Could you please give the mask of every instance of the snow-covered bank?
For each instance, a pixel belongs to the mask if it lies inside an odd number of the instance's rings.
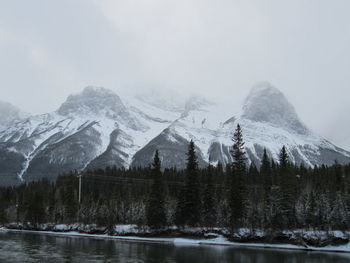
[[[187,245],[192,246],[204,245],[227,246],[258,248],[305,250],[332,252],[343,252],[350,253],[350,249],[349,232],[335,231],[316,231],[306,230],[284,231],[277,233],[268,233],[261,231],[255,231],[253,233],[247,229],[242,229],[232,236],[227,236],[226,230],[220,229],[211,229],[195,228],[179,229],[176,227],[172,227],[165,230],[154,232],[146,227],[139,227],[135,225],[116,225],[112,234],[107,234],[108,230],[104,227],[98,227],[94,225],[72,224],[74,225],[57,225],[43,224],[35,229],[31,229],[15,224],[10,224],[5,227],[0,227],[0,231],[18,232],[25,233],[34,233],[50,235],[73,237],[83,237],[132,241],[143,242],[166,243],[181,246]],[[309,245],[310,243],[323,244],[328,244],[321,246]]]

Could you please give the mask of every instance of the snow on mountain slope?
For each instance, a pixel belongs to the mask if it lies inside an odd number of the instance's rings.
[[[290,104],[286,98],[277,88],[273,87],[270,83],[264,82],[255,85],[251,90],[243,105],[241,116],[242,118],[261,123],[268,123],[271,125],[296,133],[307,135],[311,134],[305,125],[300,120],[295,111],[294,107]]]
[[[141,97],[142,96],[136,96],[132,97],[130,96],[124,98],[126,106],[136,119],[142,121],[147,128],[147,129],[143,131],[143,135],[134,136],[137,143],[137,145],[141,145],[143,146],[147,143],[169,125],[176,119],[177,119],[183,110],[178,110],[182,105],[175,105],[174,101],[171,106],[164,106],[159,103],[155,103],[152,99],[145,96]],[[164,104],[166,104],[167,98],[164,98]]]
[[[301,122],[294,109],[294,108],[280,91],[268,83],[261,83],[253,87],[245,102],[241,112],[238,117],[226,122],[220,130],[219,142],[226,147],[232,145],[231,135],[238,123],[241,125],[244,135],[245,145],[249,159],[259,165],[263,153],[263,149],[266,148],[273,159],[278,160],[279,152],[284,144],[287,148],[291,161],[297,164],[303,164],[310,166],[325,164],[331,164],[336,160],[343,163],[350,163],[350,153],[335,146],[320,136],[316,135],[311,131]]]
[[[98,124],[92,120],[80,119],[75,120],[71,117],[62,116],[56,112],[54,113],[31,117],[25,121],[16,123],[17,124],[0,133],[3,142],[2,145],[1,150],[7,150],[15,152],[23,156],[24,157],[24,161],[21,166],[21,170],[17,175],[21,181],[27,170],[32,168],[33,161],[42,158],[43,153],[52,146],[61,144],[75,134],[80,132],[90,126],[98,126]],[[47,161],[51,163],[59,162],[64,163],[63,160],[67,157],[63,156],[58,160],[53,158]],[[50,165],[48,164],[46,172],[42,171],[38,172],[38,177],[41,177],[41,173],[50,173]],[[98,148],[104,148],[103,142],[102,140],[98,142]],[[95,152],[98,154],[97,146]],[[34,173],[36,173],[34,168]]]
[[[162,109],[158,110],[153,106],[133,100],[138,107],[124,104],[118,96],[111,91],[103,88],[87,87],[80,93],[69,97],[56,112],[32,117],[20,122],[0,132],[0,164],[2,159],[7,160],[1,156],[9,156],[9,152],[16,153],[16,163],[21,163],[19,167],[10,167],[6,172],[23,180],[34,180],[44,177],[55,178],[60,171],[91,169],[108,165],[129,166],[132,156],[141,148],[170,124],[178,115]]]
[[[184,113],[165,130],[152,141],[143,149],[135,155],[132,165],[141,166],[148,162],[152,152],[157,148],[169,167],[176,163],[178,167],[184,168],[186,148],[189,141],[193,140],[196,144],[201,167],[210,163],[217,164],[218,162],[225,164],[232,162],[230,151],[233,143],[232,137],[238,123],[242,126],[247,154],[250,162],[254,162],[258,167],[265,147],[272,159],[278,160],[279,152],[284,144],[287,148],[292,162],[309,166],[324,164],[330,165],[336,160],[342,163],[350,163],[350,153],[335,146],[323,138],[310,131],[300,120],[293,107],[279,90],[268,83],[260,83],[253,87],[242,108],[241,112],[232,118],[229,108],[209,102],[203,99],[191,98]]]
[[[12,177],[11,183],[16,179],[23,180],[23,176],[31,162],[40,151],[46,148],[49,143],[54,143],[63,138],[70,135],[71,130],[75,128],[68,129],[71,120],[58,116],[54,113],[52,114],[47,114],[39,116],[34,116],[25,120],[17,122],[1,132],[0,133],[0,137],[1,141],[0,146],[0,166],[3,168],[2,171],[7,177]],[[13,165],[6,165],[10,162]]]
[[[184,138],[188,141],[193,140],[195,141],[197,147],[201,150],[200,154],[204,160],[208,160],[208,155],[207,148],[218,135],[217,130],[221,123],[221,118],[225,118],[225,114],[229,116],[225,111],[221,109],[219,105],[208,101],[202,98],[198,97],[193,97],[189,99],[186,105],[186,109],[179,119],[178,119],[170,126],[170,130],[180,136]]]
[[[117,165],[118,166],[129,167],[132,161],[133,156],[179,116],[178,106],[176,106],[174,102],[171,107],[161,107],[163,106],[152,102],[152,97],[142,96],[123,96],[123,101],[130,118],[139,124],[136,126],[130,126],[126,125],[122,122],[118,123],[118,129],[114,130],[110,135],[110,143],[105,151],[95,159],[90,162],[86,167],[86,169],[91,169]],[[122,159],[122,162],[115,161]]]
[[[230,117],[229,108],[223,106],[209,101],[199,96],[192,96],[187,101],[184,109],[180,117],[170,124],[168,128],[166,129],[134,156],[132,166],[143,166],[147,163],[151,163],[151,159],[155,150],[159,149],[162,160],[163,167],[173,167],[184,168],[185,164],[187,150],[189,141],[194,139],[197,149],[199,164],[202,167],[206,165],[209,158],[209,154],[208,149],[212,142],[215,141],[218,135],[218,128],[223,125],[222,120]]]
[[[87,87],[80,93],[69,96],[57,111],[14,121],[0,132],[0,185],[10,185],[25,181],[36,180],[45,177],[55,179],[59,173],[68,171],[101,168],[115,165],[119,167],[138,166],[147,166],[151,163],[155,150],[159,149],[163,167],[185,168],[188,143],[193,139],[197,148],[199,164],[202,168],[209,163],[215,164],[219,163],[226,164],[232,162],[230,151],[232,144],[232,135],[238,123],[242,126],[246,149],[249,161],[259,165],[265,147],[273,159],[277,160],[280,149],[285,145],[293,162],[298,164],[303,163],[310,166],[324,164],[331,164],[336,160],[341,163],[350,163],[350,153],[337,147],[308,129],[300,120],[293,107],[279,90],[267,83],[261,83],[252,89],[243,106],[242,111],[234,116],[231,107],[211,102],[199,96],[193,96],[188,99],[169,93],[153,93],[136,96],[126,96],[121,98],[113,92],[103,88]]]

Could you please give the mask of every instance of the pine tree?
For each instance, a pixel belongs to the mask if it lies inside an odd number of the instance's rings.
[[[186,204],[186,189],[184,186],[177,197],[177,204],[175,214],[175,224],[179,226],[183,226],[186,224],[187,218],[186,211],[187,213]]]
[[[233,158],[233,169],[235,170],[235,174],[238,175],[242,175],[244,176],[246,172],[246,163],[247,159],[246,157],[246,153],[244,149],[244,144],[242,130],[239,124],[238,123],[234,134],[232,139],[234,143],[232,147],[231,153]]]
[[[283,146],[280,152],[279,157],[279,161],[280,169],[287,169],[289,165],[289,157],[285,146]]]
[[[29,200],[27,200],[26,215],[26,221],[29,222],[35,226],[38,224],[45,222],[46,218],[46,214],[45,209],[43,196],[41,192],[37,189],[31,189],[31,194],[30,192]]]
[[[318,214],[316,201],[316,197],[313,191],[312,191],[308,194],[306,202],[306,208],[305,221],[308,226],[308,227],[313,226],[317,226],[318,222]]]
[[[55,187],[53,186],[51,186],[51,188],[48,194],[49,194],[47,198],[48,200],[48,217],[51,223],[56,221],[55,218]]]
[[[263,156],[261,162],[260,170],[260,174],[263,179],[264,186],[267,192],[268,192],[269,189],[267,188],[271,187],[272,183],[272,177],[271,164],[269,158],[267,154],[266,148],[264,148],[264,151]]]
[[[6,207],[5,202],[2,196],[0,196],[0,225],[3,224],[7,222]]]
[[[203,222],[206,227],[211,227],[215,226],[216,220],[216,212],[215,195],[215,191],[213,181],[213,168],[210,164],[207,169],[206,179],[205,182],[205,187],[203,195]]]
[[[272,173],[271,164],[269,158],[267,154],[266,148],[264,148],[264,151],[263,156],[261,161],[260,172],[260,176],[262,177],[263,187],[263,201],[264,217],[264,221],[265,225],[269,222],[270,218],[271,210],[271,205],[270,201],[272,182]]]
[[[344,201],[342,196],[340,192],[337,192],[334,199],[332,207],[332,210],[330,214],[330,220],[333,226],[337,228],[338,229],[346,229],[348,216],[348,212]]]
[[[232,171],[230,187],[229,195],[228,200],[230,212],[230,221],[229,223],[232,230],[236,229],[243,225],[243,221],[245,214],[246,203],[245,202],[245,194],[246,194],[244,181],[246,176],[246,154],[244,150],[244,144],[242,132],[240,125],[238,124],[235,132],[233,138],[234,143],[231,151],[233,158]]]
[[[148,226],[155,228],[159,228],[165,226],[167,222],[166,220],[165,201],[165,189],[163,180],[163,176],[161,170],[161,163],[158,150],[156,150],[152,166],[152,171],[153,181],[147,203],[146,208],[146,217]]]
[[[295,190],[296,182],[296,178],[293,174],[292,168],[289,161],[289,157],[286,150],[286,146],[283,146],[280,152],[279,161],[279,180],[282,197],[281,198],[281,214],[283,222],[285,227],[293,227],[296,221],[295,214],[295,198],[296,188]]]
[[[200,223],[201,215],[201,209],[200,188],[198,174],[198,163],[195,148],[195,143],[191,140],[189,144],[189,148],[187,156],[187,160],[186,175],[185,186],[179,199],[176,211],[176,218],[175,220],[178,225],[183,225],[196,226]]]
[[[255,185],[256,185],[260,182],[259,173],[257,168],[254,162],[251,162],[250,167],[249,165],[248,173],[249,183]]]
[[[269,202],[268,213],[269,217],[267,218],[269,223],[268,226],[273,228],[274,229],[282,229],[285,223],[283,216],[282,209],[282,195],[281,190],[279,186],[273,185],[271,188]]]
[[[72,172],[68,178],[67,177],[67,182],[63,197],[64,211],[64,218],[66,222],[71,223],[75,221],[78,209],[78,203],[76,193],[77,184],[76,186],[77,178]]]

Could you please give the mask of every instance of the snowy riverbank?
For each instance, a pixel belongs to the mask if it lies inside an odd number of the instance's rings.
[[[302,230],[271,232],[257,231],[252,232],[248,229],[241,229],[235,234],[229,236],[226,230],[222,229],[187,228],[181,229],[175,227],[154,231],[146,227],[139,227],[135,225],[119,225],[115,226],[112,234],[106,234],[108,230],[104,227],[99,227],[95,225],[74,224],[70,225],[64,225],[44,224],[40,225],[35,228],[25,227],[19,224],[8,224],[0,228],[0,231],[4,231],[43,234],[59,236],[86,237],[91,238],[124,240],[142,242],[146,242],[167,243],[179,246],[190,245],[206,245],[229,246],[259,248],[284,249],[309,250],[331,252],[345,252],[350,253],[350,232]]]

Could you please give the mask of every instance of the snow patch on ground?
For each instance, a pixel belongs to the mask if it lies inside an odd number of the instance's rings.
[[[105,234],[91,234],[81,233],[74,231],[66,231],[70,228],[61,224],[57,229],[67,232],[43,231],[23,230],[19,230],[9,229],[1,227],[0,231],[20,232],[27,233],[32,233],[52,235],[60,236],[73,237],[86,237],[93,238],[112,239],[130,241],[148,242],[165,243],[172,244],[176,246],[192,246],[207,245],[224,246],[243,247],[258,248],[281,249],[306,250],[318,251],[331,252],[345,252],[350,253],[350,242],[344,245],[320,247],[308,246],[307,247],[295,245],[287,244],[252,243],[250,242],[245,243],[233,242],[222,236],[217,237],[209,239],[178,238],[159,238],[149,237],[127,236],[119,236],[117,235],[113,236]],[[119,229],[129,230],[134,227],[130,225],[125,226],[119,226],[118,225]]]
[[[117,225],[114,227],[115,235],[106,235],[107,231],[105,227],[100,227],[94,224],[86,225],[77,223],[72,225],[60,224],[59,225],[45,224],[40,225],[41,231],[26,230],[20,229],[0,227],[0,231],[5,231],[46,234],[61,236],[69,236],[113,239],[130,241],[149,242],[168,243],[177,246],[193,246],[206,245],[229,246],[259,248],[307,250],[331,252],[345,252],[350,253],[350,242],[347,242],[342,245],[330,245],[322,247],[288,244],[248,242],[235,242],[231,241],[222,234],[220,234],[216,231],[221,230],[227,232],[222,229],[212,228],[214,229],[196,228],[187,228],[179,230],[176,226],[168,228],[172,230],[177,230],[184,234],[201,234],[203,237],[196,238],[174,237],[147,237],[139,235],[154,234],[150,228],[146,227],[139,227],[136,225]],[[292,231],[287,230],[282,232],[287,236],[294,237],[301,234],[303,238],[317,239],[321,240],[327,237],[334,237],[346,240],[349,240],[349,236],[350,232],[334,231],[296,230]],[[257,237],[266,237],[265,231],[255,231],[253,232],[248,229],[240,229],[235,236],[246,237],[253,234]],[[47,229],[52,229],[53,226],[53,231]],[[22,226],[16,225],[20,228]]]

